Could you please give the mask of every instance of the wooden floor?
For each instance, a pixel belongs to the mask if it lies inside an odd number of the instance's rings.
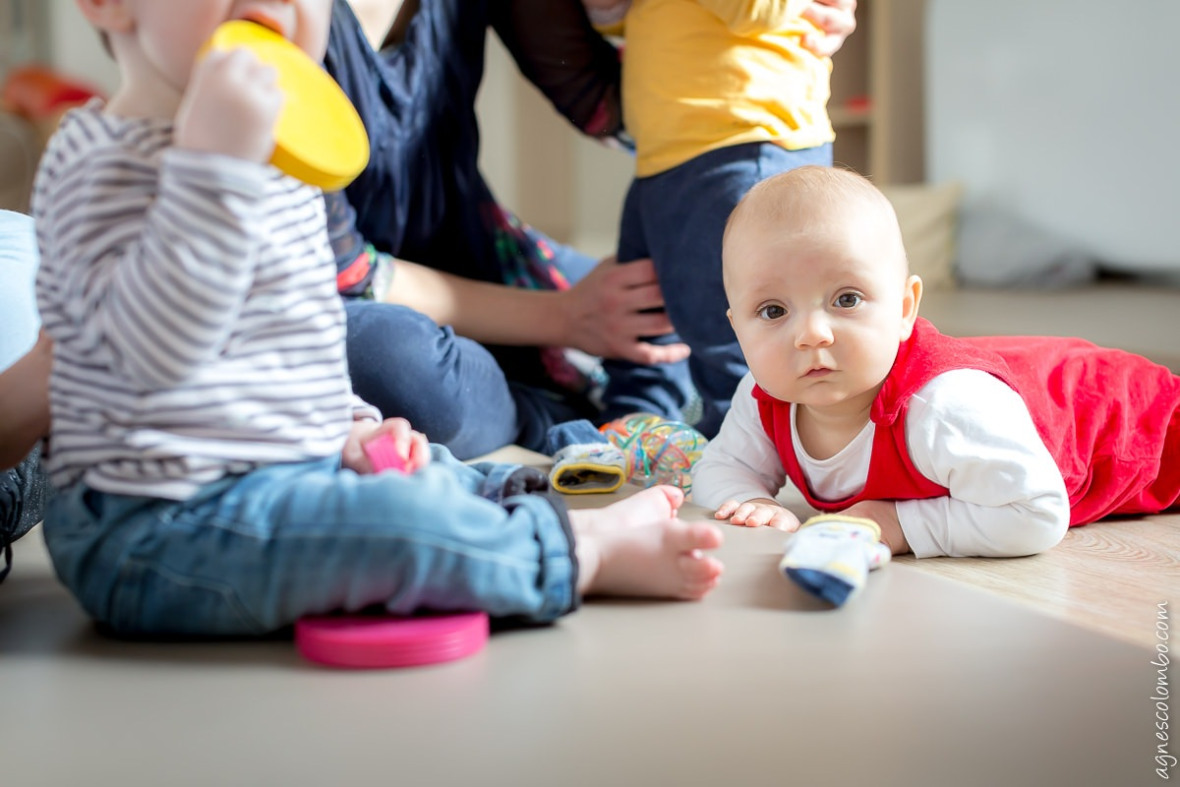
[[[1136,519],[1110,520],[1070,529],[1060,545],[1041,555],[1016,559],[899,557],[896,562],[984,589],[1074,623],[1150,649],[1158,643],[1156,626],[1161,603],[1166,605],[1169,620],[1180,620],[1180,513]]]
[[[1043,555],[1015,560],[901,558],[900,562],[979,587],[1130,642],[1155,648],[1156,605],[1167,601],[1170,607],[1180,606],[1180,513],[1141,519],[1110,520],[1072,529],[1061,544]],[[1139,353],[1180,373],[1180,356],[1175,339],[1180,329],[1177,289],[1112,279],[1096,286],[1054,290],[1014,290],[961,289],[931,292],[922,301],[922,313],[943,331],[952,335],[1011,334],[1078,336],[1105,345]]]

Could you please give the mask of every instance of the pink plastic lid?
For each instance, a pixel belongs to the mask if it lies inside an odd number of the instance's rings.
[[[332,615],[303,617],[295,623],[295,645],[304,658],[330,666],[346,668],[384,668],[413,666],[451,661],[474,654],[483,648],[489,636],[489,617],[483,612],[410,617],[363,615]]]

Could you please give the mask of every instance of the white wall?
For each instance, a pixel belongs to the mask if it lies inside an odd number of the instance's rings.
[[[118,72],[114,63],[101,46],[98,35],[80,14],[73,0],[40,0],[49,4],[49,49],[54,66],[66,75],[85,82],[108,94],[117,84]],[[156,0],[164,3],[168,0]]]
[[[544,100],[536,89],[526,82],[494,34],[489,37],[487,70],[478,103],[482,135],[481,167],[492,189],[502,203],[519,214],[523,220],[589,254],[601,256],[615,252],[621,205],[633,171],[633,157],[621,151],[608,148],[581,135]]]
[[[519,195],[517,171],[519,164],[517,147],[513,142],[517,135],[519,115],[516,111],[518,84],[521,80],[508,53],[494,36],[489,36],[486,72],[477,101],[477,110],[480,116],[481,134],[481,147],[480,166],[493,191],[504,204],[510,207],[519,204]]]
[[[1180,271],[1180,238],[1176,234],[1180,167],[1180,108],[1176,83],[1180,76],[1180,50],[1175,43],[1180,24],[1180,3],[1175,0],[1141,0],[1125,6],[1101,0],[996,0],[984,3],[961,0],[930,0],[926,47],[927,87],[927,169],[930,180],[961,179],[967,184],[969,203],[999,203],[1039,226],[1073,241],[1111,268],[1135,272]]]

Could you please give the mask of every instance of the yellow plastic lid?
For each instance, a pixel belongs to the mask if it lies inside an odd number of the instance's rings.
[[[335,191],[346,187],[367,165],[369,157],[368,135],[358,114],[348,98],[328,73],[297,46],[272,30],[250,21],[235,20],[221,24],[201,51],[226,50],[242,47],[252,50],[259,59],[277,69],[279,86],[286,98],[275,128],[276,147],[270,162],[285,173],[326,191]]]

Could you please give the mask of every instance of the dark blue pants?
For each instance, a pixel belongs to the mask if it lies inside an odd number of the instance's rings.
[[[607,362],[606,418],[617,417],[655,400],[665,410],[683,409],[694,401],[694,388],[701,408],[695,427],[709,438],[716,434],[747,366],[726,315],[728,306],[722,281],[721,240],[730,213],[750,187],[769,176],[807,164],[831,165],[831,145],[792,152],[772,143],[752,143],[713,150],[666,172],[634,180],[625,199],[618,254],[621,261],[650,257],[654,262],[669,316],[680,337],[693,351],[687,362],[671,367],[640,367],[620,361]]]
[[[585,397],[513,381],[489,351],[476,342],[455,335],[449,327],[440,328],[422,314],[405,307],[371,301],[346,301],[349,364],[355,392],[387,415],[405,417],[432,441],[447,446],[456,457],[465,460],[512,443],[542,452],[548,429],[556,424],[577,419],[596,419],[600,413]]]

